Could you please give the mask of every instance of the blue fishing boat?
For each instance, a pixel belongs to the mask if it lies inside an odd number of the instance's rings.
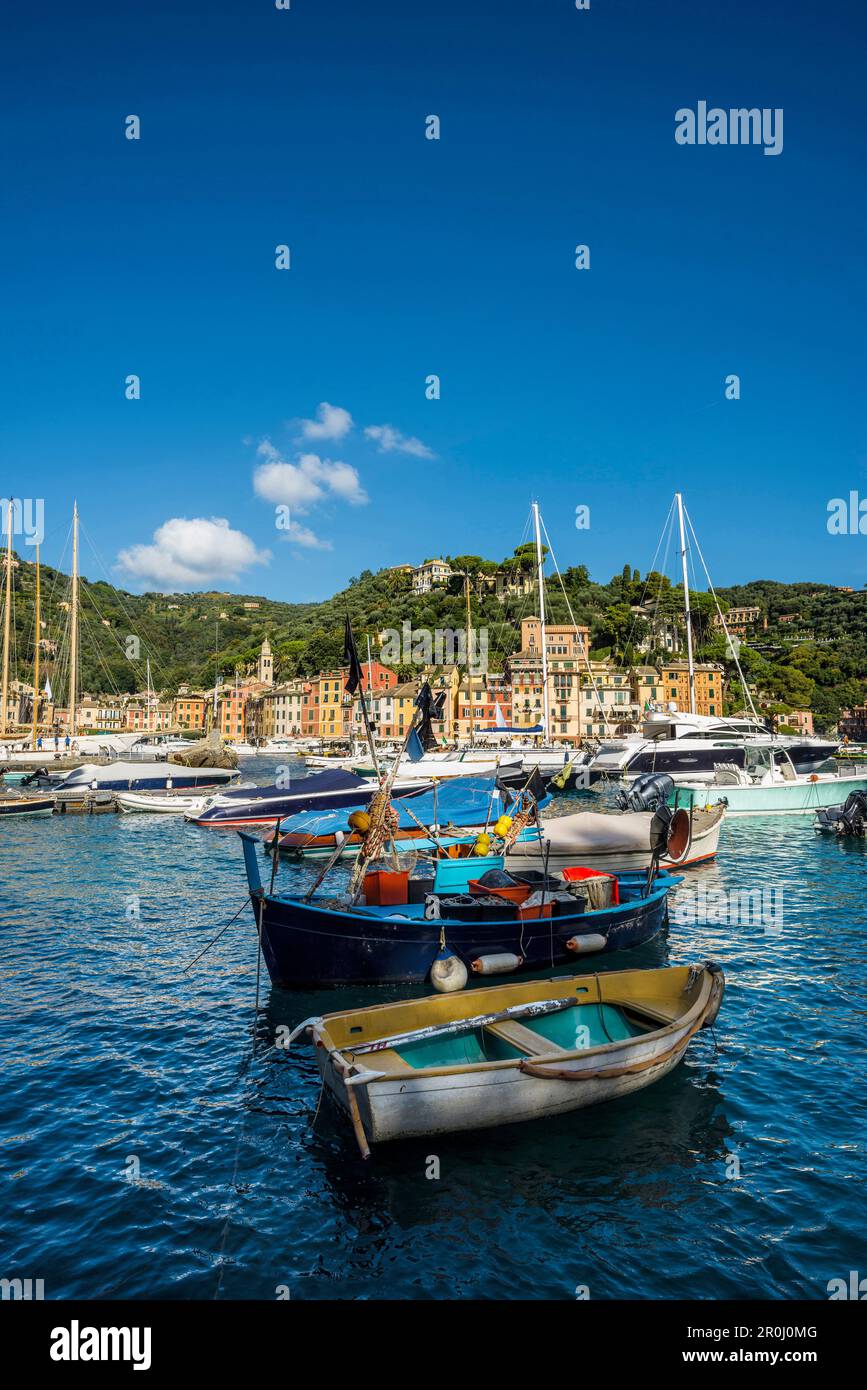
[[[250,895],[267,969],[274,985],[289,988],[396,983],[423,983],[430,980],[432,966],[445,950],[460,960],[470,975],[491,973],[484,964],[495,958],[511,958],[514,970],[535,970],[574,963],[577,956],[637,947],[658,934],[668,924],[667,894],[681,879],[660,873],[648,892],[646,873],[617,875],[617,900],[611,906],[588,911],[580,898],[551,890],[535,918],[515,902],[483,896],[476,899],[425,895],[428,900],[350,906],[346,899],[317,893],[310,897],[264,889],[259,872],[261,841],[241,833]],[[431,917],[433,898],[441,915]]]

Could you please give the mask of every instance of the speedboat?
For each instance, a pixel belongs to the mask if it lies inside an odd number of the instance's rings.
[[[723,801],[730,817],[754,815],[803,815],[814,814],[824,807],[835,807],[846,802],[852,793],[867,791],[867,770],[859,775],[840,771],[800,775],[788,755],[776,750],[768,762],[762,765],[750,760],[745,768],[732,764],[718,768],[714,780],[707,784],[696,784],[691,788],[707,806]]]
[[[468,750],[453,749],[446,752],[428,752],[414,761],[407,754],[401,758],[398,769],[398,781],[408,777],[416,778],[422,775],[441,781],[452,777],[481,776],[497,776],[503,784],[517,785],[526,779],[522,758],[511,755],[499,756],[490,751],[485,759],[469,759],[466,755]],[[370,757],[350,760],[347,765],[363,775],[372,775],[373,769]],[[394,760],[386,755],[380,761],[381,769],[391,766]]]
[[[809,737],[770,735],[758,720],[747,718],[722,719],[694,714],[653,712],[644,720],[641,734],[603,741],[589,765],[590,782],[608,779],[629,781],[644,774],[664,773],[683,785],[712,781],[718,767],[731,764],[744,767],[749,751],[762,748],[778,750],[790,757],[796,772],[808,774],[819,770],[831,760],[838,746],[835,742]]]
[[[261,824],[273,824],[297,812],[315,810],[326,811],[344,807],[366,806],[380,786],[375,778],[366,779],[340,768],[311,776],[286,779],[285,783],[246,789],[234,789],[211,797],[200,811],[186,816],[197,825],[232,827]],[[429,789],[430,779],[406,780],[395,785],[392,795],[399,797]]]
[[[213,767],[190,767],[180,763],[160,762],[130,762],[118,761],[105,764],[86,764],[69,772],[58,785],[59,793],[97,791],[149,791],[173,789],[180,790],[194,788],[208,789],[224,785],[238,775],[236,770]]]

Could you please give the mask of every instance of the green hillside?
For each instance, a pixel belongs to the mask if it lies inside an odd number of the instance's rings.
[[[392,570],[364,571],[344,590],[321,603],[287,604],[259,595],[232,595],[222,592],[135,595],[99,582],[80,581],[82,688],[90,692],[131,692],[145,688],[145,659],[150,658],[154,688],[169,696],[184,682],[200,688],[212,685],[217,672],[225,678],[254,669],[263,637],[272,642],[277,679],[311,675],[341,663],[345,613],[350,612],[362,657],[368,633],[376,656],[380,631],[409,621],[414,629],[463,629],[466,613],[462,579],[424,595],[412,595],[408,576]],[[766,695],[769,709],[812,707],[821,728],[834,723],[841,707],[863,702],[867,693],[867,592],[845,593],[826,585],[761,580],[717,591],[721,605],[759,605],[768,623],[752,631],[739,656],[747,679]],[[651,599],[657,615],[682,624],[683,591],[658,574],[644,575],[627,565],[607,583],[595,583],[583,565],[566,570],[562,578],[576,621],[590,627],[593,654],[643,663],[666,659],[664,651],[639,652],[636,645],[649,635],[648,621],[635,608]],[[520,620],[538,610],[534,597],[509,597],[502,603],[484,588],[498,569],[512,578],[533,569],[531,550],[524,546],[500,563],[473,556],[445,557],[471,577],[473,626],[488,629],[489,667],[496,671],[519,644]],[[67,683],[63,655],[67,646],[69,579],[62,573],[42,566],[43,637],[58,644],[58,655],[44,658],[56,698],[63,700]],[[28,681],[32,673],[35,567],[23,556],[15,571],[13,620],[17,658],[13,674]],[[731,678],[737,675],[721,634],[713,625],[714,603],[709,593],[691,594],[697,658],[725,661]],[[569,622],[569,605],[555,577],[546,585],[549,622]],[[744,703],[733,678],[730,708]],[[412,663],[399,666],[401,676],[412,675]],[[132,635],[140,640],[138,653],[126,640]]]

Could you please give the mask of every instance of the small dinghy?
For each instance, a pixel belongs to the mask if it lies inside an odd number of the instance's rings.
[[[350,1118],[362,1156],[369,1157],[370,1144],[538,1119],[625,1096],[662,1078],[680,1062],[693,1035],[715,1021],[725,990],[720,966],[708,961],[701,965],[566,977],[391,1003],[308,1019],[292,1032],[289,1042],[304,1032],[311,1035],[322,1080]]]
[[[54,808],[54,797],[23,797],[12,794],[7,796],[0,796],[0,818],[20,818],[47,815],[53,814]]]
[[[193,816],[199,813],[205,805],[207,798],[201,795],[197,796],[166,792],[115,792],[115,800],[124,812],[145,812]]]

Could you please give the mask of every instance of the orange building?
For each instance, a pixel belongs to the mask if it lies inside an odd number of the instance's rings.
[[[694,667],[695,679],[695,697],[696,713],[708,716],[723,716],[723,698],[724,668],[718,663],[696,663]],[[666,663],[660,667],[661,680],[660,685],[662,705],[674,703],[678,711],[690,713],[689,678],[688,662],[680,661]]]
[[[250,691],[246,688],[240,685],[224,688],[218,695],[216,727],[223,738],[234,741],[244,739],[246,726],[245,709]]]
[[[203,695],[186,695],[176,697],[173,703],[173,726],[192,731],[202,731],[205,726],[208,699]]]

